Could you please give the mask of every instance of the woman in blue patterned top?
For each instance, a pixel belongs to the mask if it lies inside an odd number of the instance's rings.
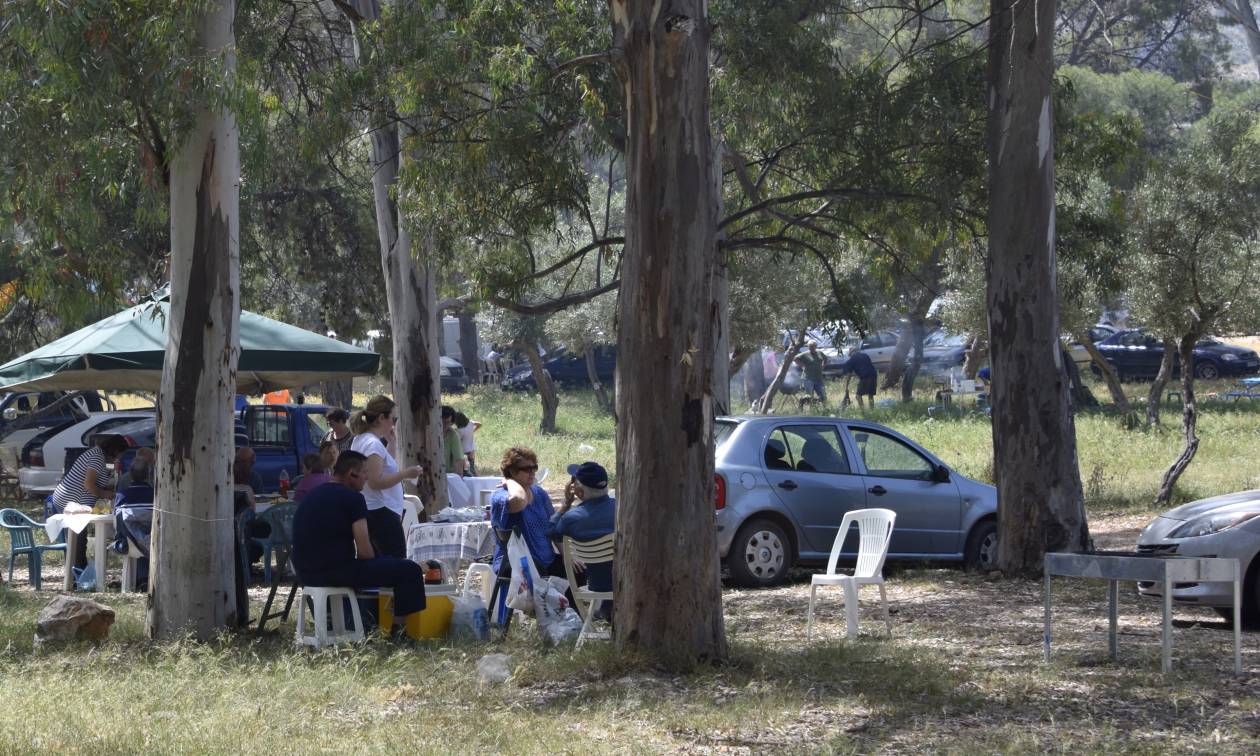
[[[505,481],[491,496],[491,523],[496,529],[520,532],[541,575],[564,575],[563,565],[546,534],[555,511],[548,493],[535,483],[538,466],[537,454],[525,447],[510,447],[504,454],[500,467]],[[505,545],[499,542],[493,560],[493,568],[497,573],[506,553]]]

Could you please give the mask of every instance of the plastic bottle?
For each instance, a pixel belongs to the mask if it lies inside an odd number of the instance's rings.
[[[287,498],[289,489],[290,479],[286,468],[283,467],[279,475],[279,492],[282,497]]]

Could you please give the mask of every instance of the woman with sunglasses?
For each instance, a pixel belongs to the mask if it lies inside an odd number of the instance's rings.
[[[394,446],[396,417],[394,400],[384,396],[377,396],[368,402],[366,407],[353,415],[351,425],[355,435],[350,448],[366,457],[364,468],[366,484],[362,491],[367,507],[367,522],[370,539],[377,555],[406,558],[406,537],[402,527],[404,508],[402,481],[416,478],[424,469],[418,465],[400,469],[391,452]]]
[[[501,464],[504,483],[494,491],[490,498],[492,526],[499,530],[512,530],[522,535],[538,570],[543,575],[564,576],[563,564],[553,548],[547,536],[547,529],[555,510],[548,493],[535,483],[538,461],[536,454],[527,447],[511,447],[505,452]],[[493,568],[497,574],[506,554],[506,545],[501,541],[496,548],[493,561]]]

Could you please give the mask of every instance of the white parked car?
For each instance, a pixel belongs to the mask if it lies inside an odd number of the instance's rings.
[[[21,450],[20,460],[21,466],[18,471],[19,485],[23,493],[30,496],[43,496],[51,493],[60,482],[64,472],[67,449],[88,447],[95,436],[118,426],[151,416],[156,412],[153,408],[94,413],[86,419],[65,427],[54,427],[28,440]]]

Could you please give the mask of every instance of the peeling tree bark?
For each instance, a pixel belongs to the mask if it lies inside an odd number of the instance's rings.
[[[610,0],[616,62],[624,93],[627,117],[625,244],[618,327],[617,443],[618,453],[617,569],[615,574],[616,642],[620,650],[641,653],[677,669],[726,657],[714,514],[713,377],[718,314],[714,308],[713,279],[717,262],[717,195],[714,189],[709,111],[708,53],[711,32],[705,0],[665,0],[654,4]]]
[[[145,631],[150,638],[170,640],[188,635],[205,642],[213,639],[222,629],[246,622],[237,613],[234,588],[234,531],[232,478],[233,436],[232,407],[239,353],[239,154],[237,125],[229,110],[206,107],[198,112],[194,129],[175,154],[171,168],[171,291],[167,343],[158,408],[158,453],[149,600]],[[219,56],[227,79],[235,74],[233,0],[210,6],[199,19],[195,44],[209,56]]]
[[[1154,504],[1163,507],[1170,505],[1174,488],[1178,480],[1195,457],[1200,441],[1197,435],[1197,404],[1193,388],[1194,378],[1194,371],[1192,367],[1194,363],[1193,350],[1201,334],[1194,331],[1181,336],[1178,352],[1181,366],[1181,384],[1183,404],[1183,449],[1164,474],[1159,491]]]
[[[371,115],[374,123],[370,133],[370,164],[372,168],[374,201],[383,272],[390,315],[393,350],[393,397],[399,410],[394,455],[401,467],[417,463],[425,467],[415,491],[430,514],[447,505],[446,478],[442,471],[438,328],[439,308],[434,270],[429,263],[433,256],[432,242],[426,235],[414,246],[409,229],[403,223],[394,192],[401,167],[407,124],[385,105]],[[355,24],[379,20],[381,4],[375,0],[339,0],[338,5]]]
[[[542,410],[539,429],[542,434],[553,434],[557,432],[557,414],[559,399],[552,377],[544,368],[538,352],[539,344],[526,344],[520,346],[530,364],[532,375],[538,388]]]
[[[1075,433],[1062,366],[1055,277],[1054,176],[1051,85],[1055,3],[1051,0],[1036,3],[991,0],[988,111],[989,174],[989,254],[987,264],[987,297],[992,374],[994,468],[999,498],[999,564],[1006,574],[1039,574],[1046,551],[1083,549],[1089,540],[1076,454]]]

